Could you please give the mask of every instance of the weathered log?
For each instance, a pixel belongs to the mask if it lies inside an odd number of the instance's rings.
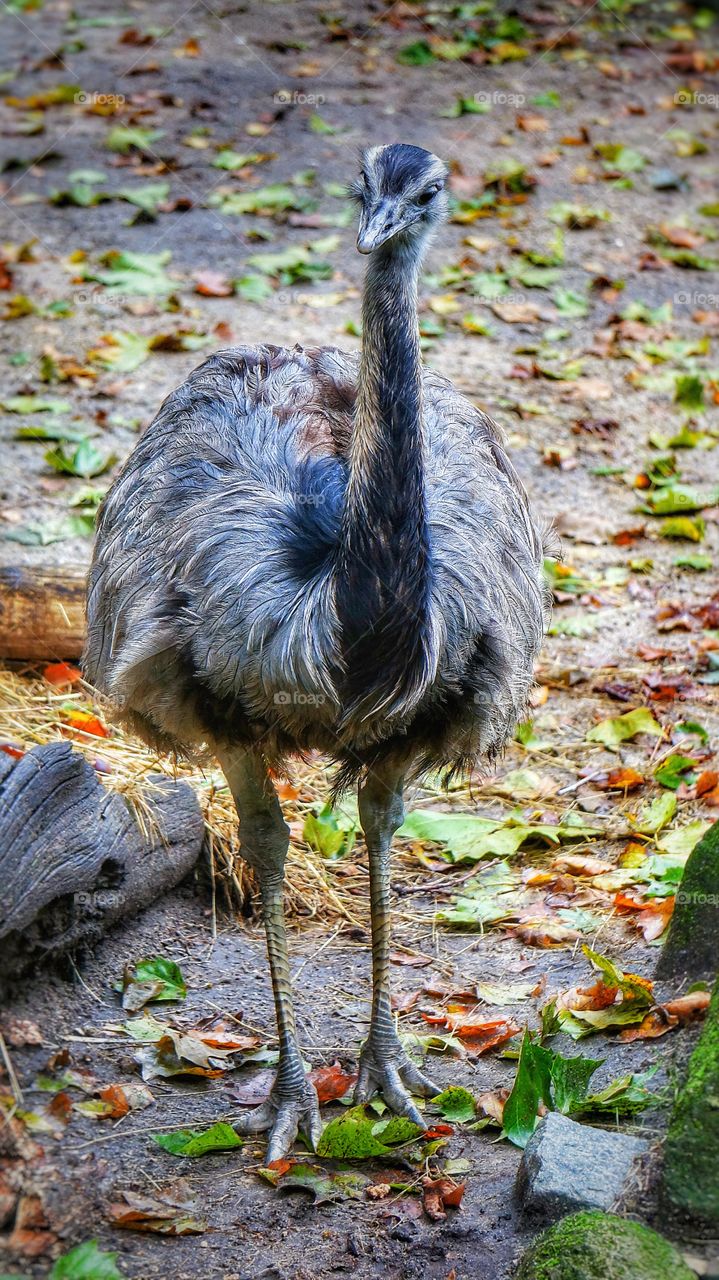
[[[18,760],[0,753],[0,986],[38,960],[64,953],[82,943],[91,943],[117,921],[142,909],[181,881],[195,865],[203,844],[204,824],[197,798],[189,784],[153,775],[142,793],[142,807],[136,811],[121,794],[109,792],[99,781],[92,766],[69,743],[57,741],[37,747]]]
[[[0,567],[0,659],[35,660],[57,660],[78,659],[82,650],[85,631],[85,568],[38,567]]]

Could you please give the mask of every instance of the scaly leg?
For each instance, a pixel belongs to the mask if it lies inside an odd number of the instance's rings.
[[[400,1044],[391,1010],[389,968],[390,928],[390,862],[392,837],[403,821],[404,812],[401,775],[375,770],[360,788],[358,797],[360,819],[369,853],[372,937],[373,1000],[369,1034],[361,1053],[359,1076],[355,1092],[355,1102],[366,1102],[378,1091],[393,1111],[406,1116],[417,1124],[424,1125],[423,1119],[408,1090],[425,1097],[435,1096],[441,1090],[417,1068]]]
[[[259,880],[279,1038],[279,1066],[270,1097],[266,1102],[243,1116],[234,1126],[240,1134],[270,1131],[266,1160],[268,1164],[287,1155],[300,1129],[315,1148],[322,1129],[318,1100],[314,1087],[306,1078],[298,1042],[290,983],[288,951],[282,904],[284,868],[290,835],[273,784],[260,757],[253,752],[225,755],[220,761],[234,798],[240,820],[241,855],[255,870]]]

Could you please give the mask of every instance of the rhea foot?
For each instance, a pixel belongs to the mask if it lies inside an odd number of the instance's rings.
[[[276,1085],[265,1102],[240,1117],[233,1125],[239,1135],[254,1134],[269,1131],[269,1136],[266,1159],[268,1165],[288,1155],[299,1133],[309,1140],[311,1147],[315,1150],[322,1131],[322,1123],[316,1090],[309,1080],[305,1080],[301,1095],[297,1097],[297,1092],[284,1092]]]
[[[406,1116],[414,1123],[425,1129],[426,1122],[408,1091],[425,1098],[436,1096],[442,1089],[422,1073],[397,1041],[381,1047],[373,1046],[368,1041],[363,1048],[360,1057],[359,1074],[354,1096],[355,1103],[365,1103],[378,1093],[395,1114]]]

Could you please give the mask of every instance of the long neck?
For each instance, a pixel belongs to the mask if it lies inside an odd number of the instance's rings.
[[[349,705],[363,708],[364,715],[379,708],[401,710],[413,702],[431,664],[428,618],[431,562],[425,491],[425,446],[422,416],[422,379],[416,298],[420,253],[418,245],[372,254],[367,272],[363,302],[363,343],[339,553],[338,610],[343,632]]]

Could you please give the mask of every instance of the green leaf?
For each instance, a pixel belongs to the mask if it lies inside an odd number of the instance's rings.
[[[56,413],[68,412],[72,407],[69,401],[57,398],[48,398],[36,395],[14,395],[0,402],[0,406],[7,412],[26,414],[43,412]]]
[[[150,129],[134,126],[117,125],[110,129],[105,139],[105,147],[121,154],[128,154],[133,148],[141,152],[148,152],[156,141],[163,136],[163,130]]]
[[[698,819],[668,833],[656,842],[657,848],[668,854],[677,855],[688,855],[693,849],[712,824],[707,821]]]
[[[700,516],[695,517],[689,516],[671,516],[663,519],[659,530],[660,536],[670,539],[684,539],[696,542],[702,541],[705,531],[705,520]]]
[[[58,425],[33,425],[19,427],[14,434],[14,438],[20,440],[55,441],[63,441],[67,443],[79,443],[87,439],[86,431],[80,429],[76,429],[64,424]]]
[[[656,1106],[661,1100],[661,1096],[653,1093],[646,1087],[646,1083],[655,1073],[657,1069],[656,1065],[643,1073],[629,1074],[611,1081],[606,1087],[596,1094],[589,1095],[582,1101],[577,1101],[571,1110],[571,1115],[577,1118],[600,1117],[612,1116],[617,1123],[620,1118],[635,1115],[650,1106]]]
[[[371,1179],[357,1170],[340,1170],[331,1172],[321,1166],[304,1163],[292,1164],[284,1173],[269,1167],[258,1171],[265,1180],[281,1190],[306,1190],[312,1195],[314,1204],[328,1203],[348,1199],[360,1199],[364,1197],[365,1188],[371,1184]]]
[[[640,1007],[645,1010],[652,1006],[653,1000],[651,985],[634,974],[626,973],[620,969],[608,958],[586,946],[582,946],[583,952],[594,968],[600,971],[604,984],[610,987],[615,987],[621,992],[624,999],[630,1000],[635,1007]]]
[[[611,219],[609,211],[571,202],[558,202],[550,208],[547,215],[552,222],[570,229],[587,229],[595,226],[602,221],[607,221]]]
[[[145,958],[125,967],[122,984],[123,996],[123,1009],[135,1013],[151,1001],[163,1002],[184,999],[187,993],[187,989],[181,970],[175,962],[161,956]]]
[[[636,830],[644,834],[655,834],[670,822],[676,813],[677,805],[677,799],[672,791],[667,791],[642,808],[633,825]]]
[[[258,152],[246,153],[239,153],[229,148],[222,148],[211,162],[213,166],[230,172],[250,165],[259,163],[268,157]]]
[[[631,740],[639,734],[648,734],[654,736],[663,736],[663,730],[648,708],[638,708],[619,716],[603,720],[586,733],[586,741],[598,742],[609,748],[613,748],[625,741]]]
[[[146,183],[140,186],[123,188],[113,193],[114,197],[129,203],[137,207],[145,213],[153,217],[157,215],[159,205],[167,200],[170,190],[169,182]]]
[[[317,812],[307,813],[303,830],[303,837],[309,845],[327,859],[337,859],[342,857],[354,847],[357,824],[353,816],[339,809],[335,811],[328,802]]]
[[[491,103],[479,94],[475,97],[457,97],[454,103],[439,113],[442,118],[459,118],[468,114],[488,114],[491,109]]]
[[[532,105],[539,107],[554,109],[559,109],[562,105],[562,100],[560,94],[553,90],[549,90],[534,95],[531,100]]]
[[[185,1157],[198,1157],[214,1151],[224,1151],[243,1147],[243,1141],[229,1123],[218,1122],[205,1131],[181,1130],[164,1134],[153,1134],[154,1141],[166,1151],[173,1155]]]
[[[271,215],[289,210],[301,212],[308,209],[314,202],[311,196],[302,193],[287,183],[277,183],[253,190],[240,192],[223,190],[215,191],[207,201],[208,207],[216,207],[224,214],[241,216],[247,214],[262,214]]]
[[[489,856],[505,858],[514,854],[527,840],[557,845],[564,840],[584,838],[589,834],[596,834],[596,829],[566,819],[555,826],[538,824],[529,825],[511,815],[505,820],[490,819],[457,813],[447,813],[429,810],[418,810],[408,814],[397,835],[435,842],[447,846],[447,858],[454,862],[479,860]]]
[[[713,561],[711,556],[703,554],[685,554],[675,557],[673,563],[675,567],[688,569],[698,572],[704,572],[712,569],[713,565]]]
[[[555,290],[552,295],[552,299],[561,315],[576,318],[585,317],[589,312],[589,305],[586,295],[578,293],[569,289],[561,288]]]
[[[655,770],[654,776],[661,785],[676,791],[684,780],[683,775],[689,770],[693,769],[698,762],[693,758],[677,754],[672,754],[664,760],[660,766]]]
[[[702,378],[695,374],[683,374],[677,376],[675,380],[675,389],[674,402],[690,410],[702,409],[704,402],[704,386]]]
[[[309,118],[309,129],[314,133],[322,135],[333,135],[338,132],[338,128],[325,121],[319,113],[313,112]]]
[[[550,1065],[551,1091],[553,1108],[567,1115],[571,1114],[586,1096],[591,1077],[603,1063],[604,1059],[594,1059],[578,1056],[566,1058],[550,1050],[543,1050],[552,1054]]]
[[[250,274],[242,277],[233,282],[237,293],[248,302],[260,302],[272,296],[273,290],[271,286],[263,276]]]
[[[397,55],[397,60],[401,65],[416,66],[423,66],[427,65],[435,60],[435,55],[426,40],[419,40],[412,44],[404,47]]]
[[[405,1117],[397,1116],[378,1120],[376,1116],[368,1114],[363,1105],[350,1108],[343,1116],[331,1121],[324,1130],[319,1140],[316,1153],[320,1156],[335,1159],[366,1159],[389,1154],[394,1148],[418,1138],[425,1130]]]
[[[540,1102],[551,1108],[551,1052],[531,1039],[529,1032],[525,1029],[513,1088],[505,1104],[503,1116],[503,1132],[514,1145],[524,1148],[532,1135],[538,1122],[538,1110]]]
[[[586,612],[582,613],[569,613],[555,614],[553,620],[548,629],[548,634],[555,636],[565,635],[575,637],[585,637],[594,633],[601,624],[600,616]]]
[[[95,1240],[90,1240],[74,1248],[56,1261],[49,1274],[49,1280],[122,1280],[122,1274],[115,1265],[118,1254],[100,1251]]]
[[[654,515],[669,515],[675,513],[697,511],[714,504],[719,498],[719,489],[703,493],[691,486],[680,484],[667,484],[644,495],[641,510]]]
[[[171,259],[171,250],[166,250],[157,254],[113,250],[103,255],[99,268],[85,263],[81,269],[83,279],[97,281],[106,287],[110,293],[133,294],[143,296],[163,296],[169,294],[177,285],[164,271],[164,267]]]
[[[48,450],[44,456],[46,462],[55,470],[61,473],[86,478],[97,476],[109,469],[117,459],[116,454],[104,455],[100,452],[92,441],[86,438],[79,443],[71,455],[66,454],[61,443],[56,449]]]
[[[619,143],[608,142],[595,144],[595,152],[603,159],[603,167],[609,171],[616,171],[623,174],[639,171],[645,167],[647,161],[640,153]]]
[[[88,358],[105,368],[120,372],[132,372],[148,358],[150,353],[150,340],[143,335],[119,331],[104,336],[108,339],[103,345],[88,352]]]
[[[473,1096],[468,1090],[461,1086],[450,1086],[431,1100],[432,1107],[437,1108],[445,1120],[456,1123],[465,1123],[475,1119],[476,1113],[475,1101]]]

